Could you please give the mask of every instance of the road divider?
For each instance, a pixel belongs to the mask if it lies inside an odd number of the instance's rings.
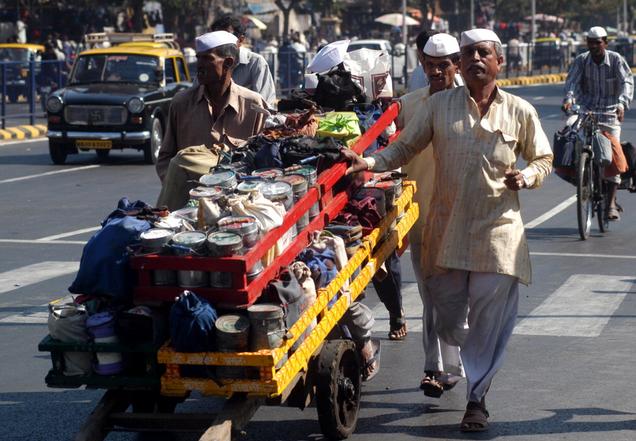
[[[47,130],[46,125],[42,124],[36,124],[34,125],[21,125],[13,127],[8,127],[5,129],[0,129],[0,140],[20,140],[45,137]]]

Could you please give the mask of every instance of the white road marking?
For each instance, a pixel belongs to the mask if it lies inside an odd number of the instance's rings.
[[[100,165],[89,165],[87,166],[77,167],[58,170],[37,174],[13,178],[2,180],[0,180],[0,184],[16,182],[40,177],[47,176],[64,173],[79,171],[96,168],[100,167]]]
[[[630,255],[620,255],[598,254],[572,253],[565,253],[543,252],[530,252],[531,255],[540,256],[568,257],[572,257],[579,258],[583,257],[590,258],[603,259],[601,258],[610,259],[619,259],[636,260],[636,256]]]
[[[615,276],[581,274],[570,276],[567,281],[536,308],[525,318],[520,321],[515,328],[514,334],[523,335],[585,337],[598,337],[622,302],[627,293],[636,293],[634,289],[635,276]]]
[[[67,237],[74,236],[85,233],[99,230],[102,228],[98,226],[94,227],[86,228],[59,234],[36,239],[37,242],[55,241],[55,240]]]
[[[38,311],[36,312],[27,312],[11,315],[4,318],[0,319],[0,324],[47,324],[49,315],[48,311]]]
[[[41,138],[33,138],[21,140],[14,141],[0,142],[0,148],[2,147],[26,143],[32,143],[42,141],[47,141],[48,139],[44,137],[39,137]]]
[[[41,245],[45,244],[48,245],[54,244],[52,245],[85,245],[87,241],[73,241],[55,240],[45,241],[40,239],[36,240],[22,239],[0,239],[0,243],[15,244],[32,244]]]
[[[576,202],[576,195],[573,195],[553,208],[542,215],[529,222],[525,224],[525,229],[530,229],[534,228],[563,211]]]
[[[53,278],[68,274],[75,273],[79,268],[79,262],[59,261],[44,261],[5,272],[0,274],[0,294],[2,294],[26,286],[38,283]]]
[[[409,332],[422,332],[422,305],[417,286],[417,283],[403,283],[402,290],[402,294],[403,308],[406,312],[407,326]],[[375,319],[375,323],[373,327],[372,332],[386,335],[389,331],[389,315],[387,310],[382,302],[378,302],[373,309],[373,315]]]
[[[564,115],[561,113],[553,113],[555,114],[551,114],[541,117],[540,120],[551,119],[559,119]]]
[[[538,101],[536,100],[541,100],[545,98],[544,96],[537,96],[533,97],[533,100]]]

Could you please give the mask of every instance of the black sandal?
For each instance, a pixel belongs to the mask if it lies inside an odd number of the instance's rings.
[[[444,386],[437,378],[438,373],[430,371],[426,371],[424,377],[421,381],[419,388],[424,391],[424,395],[435,398],[440,398],[444,391]]]

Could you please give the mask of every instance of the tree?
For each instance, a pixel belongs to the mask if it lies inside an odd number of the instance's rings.
[[[283,36],[287,38],[289,31],[289,19],[290,13],[293,9],[297,7],[301,0],[285,0],[286,6],[285,5],[283,0],[275,0],[276,6],[282,11],[283,15]]]

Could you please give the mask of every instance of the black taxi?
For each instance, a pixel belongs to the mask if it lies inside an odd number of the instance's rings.
[[[104,160],[112,149],[132,148],[143,151],[145,162],[151,164],[156,162],[166,125],[170,103],[176,93],[191,86],[189,72],[181,50],[158,43],[132,42],[106,48],[89,49],[80,53],[75,62],[66,87],[51,94],[46,101],[50,158],[56,164],[64,164],[68,155],[83,151],[96,150],[98,160]]]

